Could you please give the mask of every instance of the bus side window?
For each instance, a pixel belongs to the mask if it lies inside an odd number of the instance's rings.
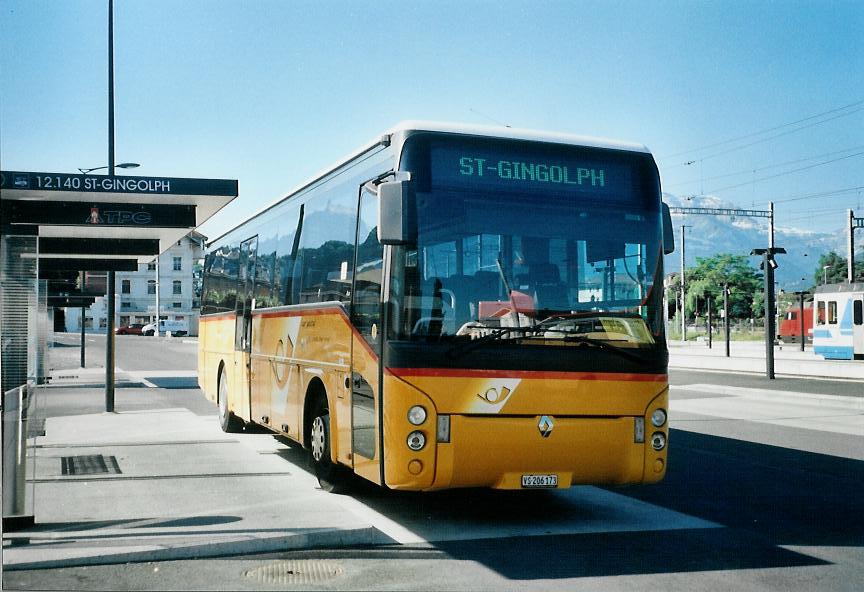
[[[864,305],[864,301],[860,300],[854,300],[853,305],[853,321],[854,325],[860,325],[864,324]]]
[[[828,324],[837,324],[837,301],[828,301]]]
[[[817,304],[817,314],[816,325],[825,325],[825,302],[819,301]]]

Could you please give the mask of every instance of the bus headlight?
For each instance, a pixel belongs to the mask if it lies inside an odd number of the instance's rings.
[[[658,452],[663,450],[666,446],[666,436],[661,432],[655,432],[651,438],[651,444],[653,449]]]
[[[413,425],[418,426],[422,424],[426,421],[427,417],[427,412],[425,408],[421,406],[417,405],[409,409],[407,417],[409,422]]]
[[[667,419],[667,415],[665,409],[656,409],[652,414],[651,418],[651,422],[655,427],[660,428],[666,423]]]
[[[416,452],[424,448],[426,442],[426,438],[423,432],[419,431],[415,431],[410,433],[407,440],[407,444],[410,449]]]

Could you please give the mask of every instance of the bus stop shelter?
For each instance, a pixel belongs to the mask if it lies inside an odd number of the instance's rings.
[[[47,310],[55,306],[88,306],[94,298],[74,286],[78,273],[90,271],[109,272],[109,308],[113,309],[113,272],[137,270],[138,263],[148,263],[239,195],[237,180],[77,174],[21,171],[0,171],[0,391],[3,395],[3,524],[25,515],[23,486],[25,477],[21,472],[26,456],[26,420],[29,401],[28,388],[44,377],[45,346],[50,332]],[[110,363],[106,363],[106,402],[110,395],[113,410],[114,369],[113,364],[113,313],[108,322],[106,350],[110,352]]]

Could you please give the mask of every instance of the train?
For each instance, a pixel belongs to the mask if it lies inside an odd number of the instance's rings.
[[[815,323],[813,327],[813,347],[814,353],[826,359],[845,360],[864,360],[864,282],[852,283],[828,284],[817,287],[814,296]]]
[[[777,334],[777,338],[783,343],[800,343],[802,331],[801,320],[801,307],[798,305],[787,308],[782,319],[779,324]],[[812,302],[806,302],[803,309],[804,333],[807,343],[811,343],[813,339],[813,306]]]

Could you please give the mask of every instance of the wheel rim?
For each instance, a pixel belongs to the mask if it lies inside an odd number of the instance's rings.
[[[323,458],[326,444],[326,431],[323,417],[319,416],[313,419],[311,438],[312,452],[313,459],[317,462],[321,462]]]

